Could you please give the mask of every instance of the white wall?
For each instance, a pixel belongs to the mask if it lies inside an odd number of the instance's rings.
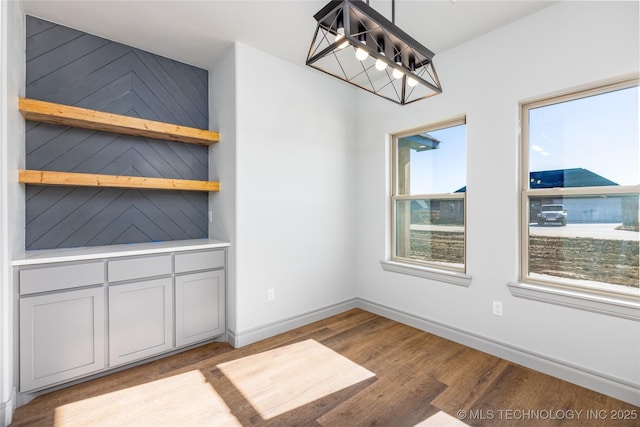
[[[231,287],[235,287],[236,307],[235,327],[232,331],[239,345],[271,334],[277,330],[268,327],[294,317],[319,311],[355,297],[355,271],[353,264],[355,245],[354,173],[355,117],[352,109],[354,90],[342,83],[300,66],[294,65],[240,43],[235,44],[236,127],[235,132],[236,167],[235,178],[236,235],[231,243],[235,250],[235,277]],[[275,300],[267,303],[267,291],[270,287],[275,290]]]
[[[25,56],[24,49],[24,16],[21,2],[2,2],[0,6],[0,42],[1,46],[0,69],[0,246],[0,426],[4,426],[10,421],[15,401],[15,390],[13,378],[14,366],[13,354],[14,348],[13,319],[14,313],[13,298],[13,289],[10,263],[13,253],[22,249],[24,238],[24,193],[17,181],[17,169],[24,166],[24,124],[17,109],[17,98],[24,95]]]
[[[210,112],[210,124],[209,128],[220,133],[220,142],[212,146],[209,150],[209,160],[210,180],[221,182],[220,192],[210,193],[209,200],[209,208],[212,213],[212,220],[209,231],[211,237],[236,243],[236,222],[235,218],[236,206],[236,92],[235,66],[235,47],[230,49],[209,69],[210,85],[210,94],[209,98]],[[236,297],[235,286],[230,285],[235,283],[236,257],[236,245],[232,244],[228,249],[227,270],[227,327],[236,331]]]
[[[629,392],[626,398],[640,402],[640,323],[628,320],[513,297],[505,284],[518,280],[519,191],[518,186],[518,104],[523,100],[639,71],[638,2],[562,2],[437,56],[434,61],[444,88],[444,94],[409,106],[399,107],[364,93],[358,95],[358,109],[364,121],[359,130],[357,161],[358,178],[356,211],[368,213],[358,216],[357,259],[358,296],[365,300],[439,324],[554,362],[586,374],[591,373],[620,385]],[[468,144],[467,159],[467,273],[474,278],[469,289],[384,271],[379,262],[387,257],[389,178],[388,144],[385,135],[463,114],[467,115]],[[492,299],[504,302],[504,317],[491,316]]]

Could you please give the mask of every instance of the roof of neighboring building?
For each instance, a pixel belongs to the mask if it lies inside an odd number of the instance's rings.
[[[407,147],[416,150],[417,152],[435,149],[438,149],[441,141],[427,133],[421,133],[423,134],[418,134],[400,138],[398,140],[398,148]]]
[[[542,171],[538,171],[530,172],[530,189],[548,188],[565,187],[580,187],[603,186],[617,186],[618,184],[593,172],[583,168],[572,168],[570,169],[565,169]],[[466,186],[454,191],[457,193],[466,192]]]
[[[618,184],[610,180],[588,170],[583,168],[574,168],[570,169],[565,169],[544,171],[530,172],[530,189],[540,188],[569,187],[609,186],[614,186]]]

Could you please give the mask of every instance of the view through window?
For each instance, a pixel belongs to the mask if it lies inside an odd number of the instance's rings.
[[[611,291],[632,291],[639,288],[639,261],[638,190],[640,181],[638,119],[638,81],[629,81],[623,83],[523,105],[523,196],[523,236],[522,279],[572,286],[589,287]]]
[[[392,197],[394,225],[392,229],[393,254],[392,259],[416,263],[431,264],[446,268],[464,271],[465,263],[465,202],[466,180],[466,123],[464,117],[393,137],[393,193]]]

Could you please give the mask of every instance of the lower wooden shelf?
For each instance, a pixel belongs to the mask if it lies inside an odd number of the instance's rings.
[[[220,186],[219,182],[163,178],[93,174],[34,170],[18,170],[19,174],[18,181],[21,183],[43,185],[76,186],[109,187],[147,189],[170,190],[203,191],[210,192],[219,191]]]

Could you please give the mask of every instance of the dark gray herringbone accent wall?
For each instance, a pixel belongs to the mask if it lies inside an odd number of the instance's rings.
[[[199,128],[208,129],[208,72],[204,70],[43,20],[28,16],[26,48],[26,96],[30,98]],[[207,236],[208,193],[198,192],[28,185],[26,197],[26,249],[41,249],[203,238]],[[208,147],[31,122],[27,122],[26,141],[26,169],[204,180],[208,180]]]

